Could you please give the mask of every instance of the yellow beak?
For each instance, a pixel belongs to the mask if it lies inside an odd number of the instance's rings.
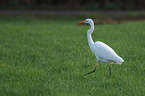
[[[80,21],[77,23],[84,23],[86,21]]]

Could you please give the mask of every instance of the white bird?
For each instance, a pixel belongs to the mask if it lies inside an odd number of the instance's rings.
[[[98,62],[103,62],[108,64],[109,68],[109,73],[111,77],[111,69],[110,64],[115,64],[113,63],[118,64],[123,64],[121,63],[125,61],[121,58],[121,57],[117,55],[115,51],[110,47],[104,43],[100,41],[97,41],[94,43],[92,38],[91,35],[93,33],[94,29],[94,23],[92,19],[87,19],[83,21],[79,21],[78,23],[86,23],[90,24],[90,28],[87,32],[88,43],[91,50],[94,54],[96,56],[97,62],[94,70],[90,72],[85,74],[86,75],[87,75],[96,71],[96,69]]]

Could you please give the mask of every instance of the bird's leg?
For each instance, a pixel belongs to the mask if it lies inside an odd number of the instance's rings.
[[[110,64],[108,64],[109,69],[109,73],[111,77],[111,69]]]
[[[87,73],[83,75],[87,75],[96,71],[97,66],[97,62],[95,68],[93,71],[92,71],[88,73]]]

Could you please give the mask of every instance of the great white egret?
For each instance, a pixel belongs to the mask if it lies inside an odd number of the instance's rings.
[[[90,28],[87,32],[88,43],[91,50],[94,54],[96,56],[97,62],[94,70],[90,72],[85,74],[86,75],[87,75],[96,71],[96,69],[98,62],[103,62],[108,64],[109,68],[109,73],[111,77],[111,69],[110,64],[115,64],[113,63],[118,64],[123,64],[121,63],[125,61],[121,58],[121,57],[117,55],[115,51],[110,47],[104,43],[100,41],[97,41],[94,43],[92,38],[91,35],[93,33],[94,29],[94,23],[92,19],[87,19],[83,21],[79,21],[78,23],[86,23],[90,24]]]

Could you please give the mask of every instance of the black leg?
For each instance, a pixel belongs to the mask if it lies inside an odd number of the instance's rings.
[[[108,64],[109,68],[109,73],[111,77],[111,69],[110,64]]]
[[[84,74],[84,76],[85,76],[96,71],[97,63],[96,64],[95,69],[92,71],[88,73]]]

